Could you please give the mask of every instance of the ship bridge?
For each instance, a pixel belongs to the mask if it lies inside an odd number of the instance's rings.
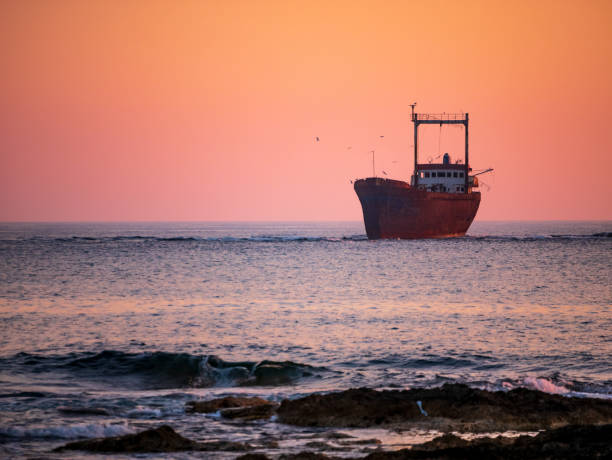
[[[419,188],[429,191],[438,192],[461,193],[465,193],[465,165],[460,163],[451,163],[449,154],[445,152],[442,163],[417,164],[416,172],[418,176],[418,184]],[[472,182],[469,186],[478,186]]]

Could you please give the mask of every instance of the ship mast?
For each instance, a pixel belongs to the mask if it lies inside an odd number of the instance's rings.
[[[438,124],[441,126],[444,124],[460,124],[464,125],[465,131],[465,171],[464,175],[465,183],[465,191],[467,194],[469,181],[469,148],[468,135],[469,113],[439,114],[433,114],[415,113],[414,109],[417,103],[410,104],[412,111],[411,117],[414,124],[414,176],[413,186],[418,187],[418,127],[422,124]]]
[[[418,155],[418,133],[417,124],[414,124],[414,165],[413,175],[414,179],[413,182],[415,189],[418,185],[417,163]],[[417,103],[415,101],[412,105],[411,103],[412,117],[413,124],[415,119],[415,112],[414,110]]]

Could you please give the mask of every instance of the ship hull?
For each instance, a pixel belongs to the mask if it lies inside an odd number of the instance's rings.
[[[439,238],[464,236],[471,224],[479,207],[481,196],[480,192],[460,193],[430,192],[413,188],[407,182],[378,178],[368,178],[355,181],[354,187],[362,206],[366,231],[369,239],[391,238],[396,239]]]

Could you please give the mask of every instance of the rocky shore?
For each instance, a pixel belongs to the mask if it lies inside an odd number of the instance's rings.
[[[136,434],[72,442],[55,449],[55,453],[67,450],[77,450],[106,453],[150,453],[189,451],[244,451],[252,449],[250,445],[229,441],[197,442],[186,438],[175,432],[173,428],[165,424],[157,428],[144,431]]]
[[[387,452],[375,452],[359,458],[363,460],[397,460],[410,459],[433,460],[473,459],[482,458],[498,460],[573,459],[597,459],[612,458],[612,425],[594,426],[568,426],[541,433],[536,436],[523,436],[516,438],[484,438],[467,441],[453,435],[445,435],[423,444],[416,445],[409,449]],[[339,460],[340,458],[312,452],[302,452],[297,454],[280,456],[280,460]],[[271,458],[262,454],[246,454],[238,457],[237,460],[270,460]]]
[[[414,389],[402,391],[379,391],[363,388],[321,395],[317,394],[294,400],[284,400],[278,410],[279,422],[301,426],[361,427],[384,426],[414,426],[442,431],[483,432],[516,430],[521,431],[548,429],[573,424],[612,424],[612,401],[587,398],[572,398],[521,388],[506,392],[502,391],[493,392],[471,388],[461,384],[447,384],[441,387],[430,389]]]
[[[612,401],[600,399],[572,398],[519,388],[508,392],[492,392],[475,389],[459,384],[449,384],[439,388],[398,391],[379,391],[368,389],[354,389],[327,394],[314,394],[299,399],[285,400],[279,405],[261,398],[231,397],[188,402],[186,412],[215,413],[233,423],[274,418],[280,423],[304,427],[338,427],[383,428],[398,431],[413,429],[435,430],[446,434],[426,443],[395,451],[385,451],[377,440],[333,440],[338,446],[330,446],[327,439],[314,440],[304,445],[308,450],[295,455],[276,451],[277,444],[271,442],[266,446],[252,445],[225,440],[198,442],[185,438],[166,425],[135,434],[73,442],[60,447],[55,451],[74,450],[115,453],[200,451],[242,452],[241,460],[254,460],[278,457],[284,459],[328,459],[333,451],[345,451],[344,458],[352,452],[373,460],[412,458],[428,459],[491,458],[612,458]],[[504,432],[509,431],[542,431],[536,436],[481,438],[468,441],[449,433]],[[351,437],[333,432],[327,432],[328,438]]]

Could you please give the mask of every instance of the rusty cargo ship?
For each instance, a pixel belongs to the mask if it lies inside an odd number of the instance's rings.
[[[475,190],[478,186],[478,175],[470,175],[468,130],[469,114],[430,114],[416,113],[412,104],[412,121],[414,125],[414,170],[410,183],[398,180],[375,177],[355,180],[354,187],[362,206],[366,232],[369,239],[392,238],[397,239],[440,238],[464,236],[475,217],[481,200],[481,193]],[[465,133],[465,157],[463,162],[459,161],[452,163],[449,153],[444,154],[442,163],[418,163],[418,128],[422,124],[441,125],[451,124],[463,125]]]

